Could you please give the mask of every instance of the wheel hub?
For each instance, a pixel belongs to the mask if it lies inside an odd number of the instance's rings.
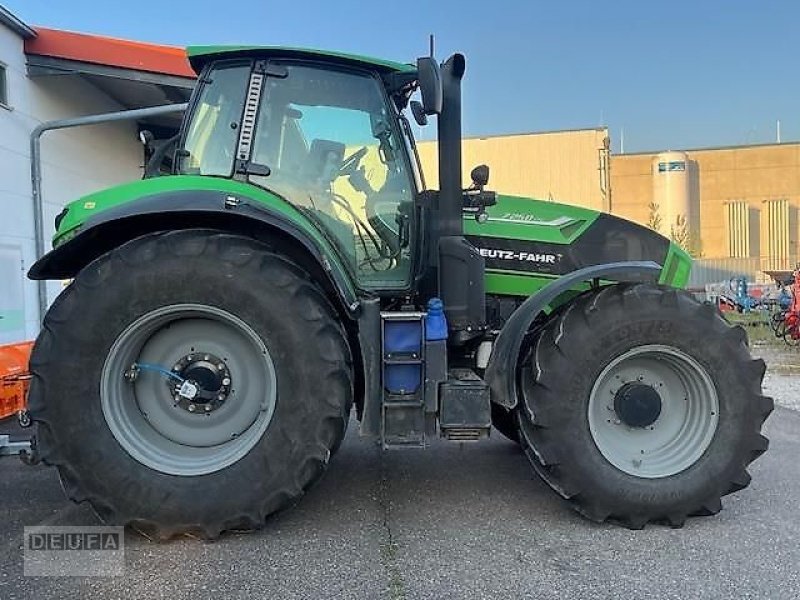
[[[194,414],[209,414],[221,408],[226,402],[230,394],[232,386],[232,379],[226,363],[218,357],[209,353],[198,353],[194,352],[186,355],[176,362],[171,371],[182,379],[183,383],[176,383],[172,380],[167,382],[177,407]]]
[[[661,397],[657,391],[649,385],[640,383],[625,383],[616,393],[614,397],[614,409],[621,422],[630,427],[637,428],[642,428],[650,426],[659,418],[662,408],[662,402]]]

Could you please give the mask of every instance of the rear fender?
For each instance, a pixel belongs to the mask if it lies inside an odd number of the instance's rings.
[[[270,240],[274,238],[290,244],[303,255],[304,267],[317,267],[324,276],[323,284],[333,292],[339,305],[352,315],[358,309],[358,300],[349,274],[336,257],[332,248],[293,219],[261,202],[239,195],[234,195],[218,190],[180,190],[146,196],[105,209],[84,221],[75,235],[59,245],[36,262],[27,274],[32,280],[74,278],[81,269],[103,254],[137,237],[159,231],[195,228],[212,228]]]
[[[632,261],[590,266],[562,276],[526,299],[509,318],[495,341],[485,374],[485,378],[490,388],[492,402],[512,410],[517,404],[516,372],[520,353],[525,336],[536,318],[562,294],[585,282],[595,280],[608,280],[620,282],[658,282],[662,267],[656,263],[647,261]]]

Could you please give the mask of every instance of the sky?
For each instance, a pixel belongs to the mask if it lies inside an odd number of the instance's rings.
[[[83,0],[0,0],[6,7],[28,24],[173,45],[224,43],[304,46],[353,52],[406,62],[428,53],[428,34],[435,34],[437,58],[443,59],[455,50],[467,55],[467,69],[463,86],[464,134],[474,136],[608,126],[614,151],[633,152],[775,142],[777,119],[781,122],[781,141],[800,141],[800,0],[672,0],[668,2],[641,0],[514,0],[442,0],[391,2],[378,0],[276,1],[139,0],[118,3]]]

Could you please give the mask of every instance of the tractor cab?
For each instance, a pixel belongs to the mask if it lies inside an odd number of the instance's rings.
[[[358,60],[344,61],[324,55],[310,57],[304,54],[258,51],[248,56],[208,58],[201,72],[200,83],[184,125],[178,151],[177,170],[178,174],[238,178],[277,194],[306,215],[323,230],[363,287],[387,289],[408,287],[412,273],[412,238],[411,207],[420,188],[419,166],[407,149],[413,146],[409,128],[401,126],[399,111],[404,91],[388,88],[383,76],[411,70],[378,68]]]

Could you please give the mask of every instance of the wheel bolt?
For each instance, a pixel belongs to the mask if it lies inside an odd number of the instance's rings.
[[[217,397],[217,399],[221,401],[224,400],[224,396],[223,394],[219,394]]]
[[[222,381],[223,385],[229,385],[230,383],[230,378],[226,378],[228,377],[225,378],[224,377]]]
[[[193,404],[189,404],[188,407],[189,412],[193,412],[196,410],[196,406]]]
[[[212,409],[211,405],[206,405],[205,407],[205,411],[208,412],[210,412]]]

